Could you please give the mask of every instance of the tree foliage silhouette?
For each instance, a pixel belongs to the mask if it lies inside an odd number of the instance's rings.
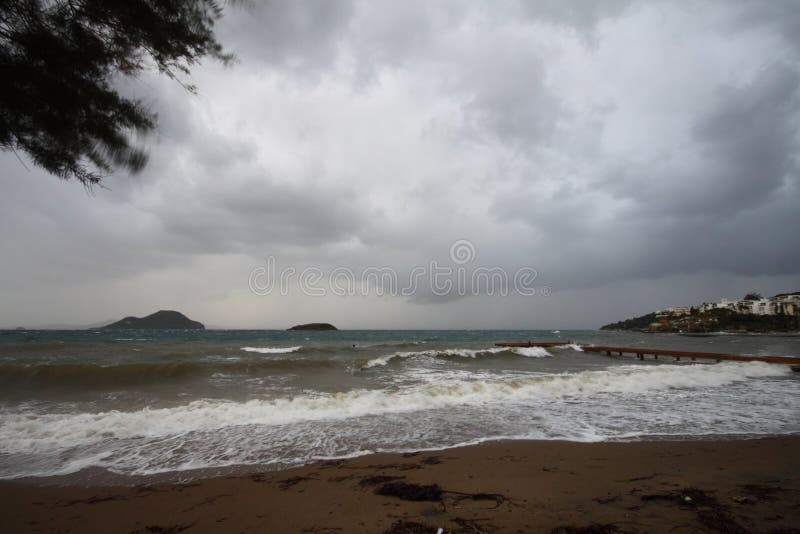
[[[64,179],[75,178],[87,186],[100,183],[103,177],[119,167],[136,173],[146,165],[147,154],[133,144],[133,133],[146,133],[155,127],[157,117],[137,100],[124,97],[114,88],[114,78],[120,75],[133,76],[145,69],[155,68],[193,92],[195,88],[180,81],[201,58],[208,56],[227,63],[233,57],[224,52],[213,31],[215,22],[221,17],[221,5],[211,0],[0,0],[0,132],[1,149],[27,152],[35,164]]]

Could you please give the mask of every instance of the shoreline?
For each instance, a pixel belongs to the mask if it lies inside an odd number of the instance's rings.
[[[434,532],[440,527],[449,532],[548,532],[555,528],[607,525],[605,532],[679,529],[675,531],[709,530],[721,525],[732,532],[761,531],[798,527],[800,516],[800,435],[763,438],[580,443],[560,441],[491,441],[463,447],[412,453],[375,453],[348,459],[321,461],[288,469],[197,478],[183,483],[148,481],[131,486],[42,486],[23,479],[0,481],[1,516],[8,531],[149,532]],[[428,499],[412,502],[408,497]]]
[[[587,445],[615,443],[619,444],[632,443],[707,443],[795,438],[800,439],[800,434],[756,434],[738,433],[722,434],[712,434],[662,435],[656,434],[611,438],[599,441],[582,441],[557,438],[552,439],[507,437],[485,438],[446,446],[414,449],[358,451],[344,456],[314,458],[304,463],[289,465],[283,464],[235,464],[162,471],[143,474],[118,473],[99,466],[90,466],[74,472],[49,475],[26,475],[13,478],[0,478],[0,484],[13,483],[35,487],[64,487],[79,488],[136,487],[145,485],[160,484],[174,485],[191,483],[201,480],[271,474],[371,456],[384,455],[401,456],[444,453],[453,450],[467,449],[505,443],[554,444],[558,443]]]

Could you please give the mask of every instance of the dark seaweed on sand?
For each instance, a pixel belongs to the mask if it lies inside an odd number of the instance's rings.
[[[552,534],[614,534],[623,532],[615,524],[593,524],[581,527],[569,526],[563,526],[554,528],[549,532]]]
[[[403,500],[412,501],[439,501],[443,492],[438,484],[427,485],[423,485],[400,482],[388,482],[375,489],[373,493],[380,495],[397,497]]]
[[[698,488],[686,488],[678,491],[662,493],[642,495],[642,502],[661,500],[672,502],[684,508],[688,508],[695,511],[697,520],[700,524],[714,532],[723,532],[729,534],[745,534],[749,531],[739,524],[730,514],[727,508],[719,503],[715,497]]]
[[[392,524],[389,528],[383,531],[383,534],[430,534],[437,531],[435,527],[411,521],[398,520]]]

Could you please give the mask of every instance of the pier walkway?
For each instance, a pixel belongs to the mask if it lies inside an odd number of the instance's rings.
[[[643,361],[648,354],[656,359],[660,356],[672,357],[677,361],[686,358],[691,360],[702,359],[720,361],[759,361],[769,363],[796,365],[800,365],[800,357],[792,356],[777,356],[732,354],[673,350],[669,349],[657,349],[638,347],[624,347],[602,346],[583,344],[577,344],[583,351],[604,353],[609,356],[614,355],[632,355]],[[503,342],[495,343],[496,346],[505,347],[550,347],[568,345],[573,343],[568,341],[550,342],[529,342]]]

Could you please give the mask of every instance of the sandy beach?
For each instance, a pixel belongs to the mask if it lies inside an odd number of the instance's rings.
[[[1,522],[6,532],[299,532],[322,533],[365,532],[465,532],[786,532],[800,527],[800,436],[748,440],[609,443],[505,441],[440,451],[405,454],[377,454],[344,460],[326,461],[288,470],[197,479],[187,483],[138,483],[134,485],[82,487],[41,485],[48,480],[0,482]]]

